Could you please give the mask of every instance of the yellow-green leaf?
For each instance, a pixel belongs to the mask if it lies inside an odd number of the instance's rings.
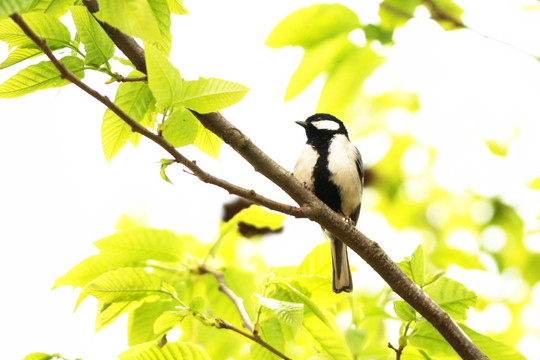
[[[156,105],[161,108],[168,109],[172,106],[179,95],[181,90],[182,82],[179,71],[171,64],[166,55],[159,50],[154,46],[150,44],[145,44],[146,63],[148,72],[148,84],[156,100]]]
[[[43,13],[29,13],[22,16],[24,20],[28,25],[37,35],[46,40],[48,46],[52,49],[58,49],[68,46],[71,38],[69,31],[66,26],[61,23],[57,18],[51,15]],[[0,40],[5,42],[12,46],[23,48],[39,48],[22,30],[11,18],[0,21]]]
[[[177,102],[188,108],[196,111],[200,113],[207,113],[220,110],[230,106],[241,100],[245,96],[249,89],[243,85],[215,78],[206,79],[201,77],[199,80],[191,81],[184,81],[182,84],[182,90],[177,100]]]
[[[172,36],[170,32],[171,20],[171,13],[168,4],[165,0],[148,0],[148,4],[149,4],[155,17],[158,27],[161,36],[160,36],[159,40],[154,42],[157,47],[167,55],[170,53]]]
[[[347,33],[360,26],[358,18],[355,12],[343,5],[337,4],[316,4],[300,9],[292,13],[278,23],[269,35],[265,44],[270,47],[274,48],[278,48],[289,45],[309,48],[322,41],[342,33]]]
[[[0,2],[0,16],[8,16],[14,13],[20,12],[26,8],[31,2],[33,0],[3,0],[1,1]]]
[[[141,301],[132,301],[128,302],[106,303],[100,303],[98,307],[98,313],[96,317],[95,326],[95,330],[96,332],[109,325],[117,318],[122,314],[134,310],[140,306],[145,302]]]
[[[114,54],[115,45],[107,34],[90,13],[85,6],[73,6],[71,9],[72,17],[76,27],[79,37],[85,48],[86,53],[85,60],[86,64],[96,67],[104,63],[111,58]]]
[[[67,79],[62,79],[60,74],[52,62],[48,61],[44,61],[34,65],[31,65],[10,78],[0,85],[0,98],[13,98],[21,96],[40,90],[51,88],[64,86],[70,83]],[[84,65],[83,61],[76,57],[68,56],[60,60],[70,71],[80,78],[84,77]]]
[[[23,61],[43,54],[42,49],[22,48],[16,48],[10,52],[8,56],[0,65],[0,69],[3,69]]]
[[[175,147],[180,147],[194,143],[201,125],[191,112],[184,108],[176,109],[168,116],[162,126],[163,131],[162,133],[164,138]]]
[[[37,12],[46,13],[55,17],[58,18],[62,16],[66,13],[69,8],[75,2],[72,0],[39,0],[36,2],[35,0],[34,3],[35,3],[30,10],[33,12]]]
[[[222,142],[221,138],[220,138],[209,130],[203,126],[199,124],[197,134],[193,142],[194,145],[203,152],[212,157],[218,158],[219,153]]]
[[[180,341],[165,344],[163,347],[159,347],[155,341],[141,344],[132,347],[118,356],[119,360],[135,360],[148,359],[171,360],[211,360],[209,356],[198,346],[194,344]]]
[[[464,285],[454,280],[444,277],[425,287],[425,292],[440,306],[452,316],[455,320],[466,320],[468,308],[476,304],[477,298],[476,294],[472,291],[468,290]]]
[[[189,14],[189,12],[187,8],[183,5],[183,1],[181,0],[168,0],[169,10],[170,8],[171,13],[181,15],[185,15]]]

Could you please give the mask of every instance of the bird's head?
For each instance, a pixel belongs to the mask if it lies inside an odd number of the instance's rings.
[[[304,121],[296,121],[297,124],[301,126],[305,129],[308,140],[318,138],[331,138],[339,133],[348,137],[348,134],[343,122],[332,115],[324,113],[318,113],[309,117]]]

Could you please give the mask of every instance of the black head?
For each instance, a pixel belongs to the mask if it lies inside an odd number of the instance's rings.
[[[308,141],[317,138],[331,138],[337,134],[342,134],[348,137],[348,133],[342,121],[338,119],[334,116],[329,114],[323,113],[318,113],[309,117],[304,121],[296,121],[297,124],[301,126],[305,129]]]

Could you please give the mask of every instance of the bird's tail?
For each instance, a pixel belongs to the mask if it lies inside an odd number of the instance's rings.
[[[347,246],[340,240],[330,233],[326,232],[330,240],[332,254],[333,276],[333,290],[335,293],[339,293],[343,291],[347,292],[351,292],[353,288],[351,273],[347,253]]]

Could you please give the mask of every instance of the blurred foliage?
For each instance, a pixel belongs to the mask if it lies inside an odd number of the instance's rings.
[[[401,359],[454,359],[458,357],[439,335],[411,306],[395,297],[387,287],[374,293],[358,290],[349,295],[332,293],[328,243],[317,246],[298,266],[268,268],[255,241],[245,239],[240,230],[241,224],[266,231],[280,231],[283,218],[252,205],[221,223],[214,244],[205,244],[190,235],[143,227],[123,219],[118,232],[94,243],[101,253],[83,260],[56,281],[54,287],[72,286],[80,289],[77,305],[90,295],[99,300],[95,329],[100,330],[115,321],[119,315],[128,313],[128,350],[118,356],[122,359],[276,359],[265,349],[222,327],[225,320],[240,329],[243,322],[230,298],[220,291],[217,278],[200,270],[202,265],[218,270],[228,287],[239,297],[262,339],[294,359],[385,359],[397,357],[388,346],[390,336],[400,339],[392,346],[403,351]],[[417,95],[396,88],[377,94],[365,94],[364,84],[384,63],[386,51],[394,45],[396,31],[406,26],[418,10],[423,8],[440,28],[450,31],[467,27],[462,21],[463,9],[451,0],[382,0],[378,5],[378,21],[363,24],[353,9],[340,4],[318,4],[299,9],[278,23],[265,41],[271,47],[300,46],[305,52],[285,91],[284,100],[291,101],[320,76],[325,77],[316,111],[332,113],[346,122],[355,141],[375,134],[386,139],[389,147],[366,172],[371,211],[381,214],[395,231],[414,231],[423,243],[399,266],[455,319],[471,339],[493,359],[524,359],[513,348],[527,331],[519,323],[531,301],[531,288],[540,282],[540,254],[530,251],[523,241],[531,228],[514,208],[499,197],[485,198],[472,191],[456,194],[438,185],[432,173],[439,149],[419,142],[411,133],[393,131],[385,122],[393,110],[414,114],[422,105]],[[8,57],[0,64],[0,70],[44,55],[8,16],[14,12],[22,13],[25,21],[57,52],[69,53],[60,60],[81,79],[88,70],[110,75],[109,83],[120,81],[114,102],[137,121],[179,147],[192,144],[211,156],[218,157],[221,140],[200,125],[187,108],[202,112],[217,111],[240,101],[248,90],[244,85],[214,78],[184,79],[168,59],[172,38],[170,30],[171,14],[188,14],[181,0],[100,0],[100,11],[93,16],[75,0],[7,0],[0,2],[0,39],[11,47]],[[28,66],[0,85],[0,98],[10,98],[68,84],[48,60]],[[149,78],[136,71],[122,76],[113,69],[118,63],[133,66],[128,59],[114,57],[113,45],[96,21],[96,17],[139,39],[144,46]],[[111,160],[129,140],[135,146],[140,138],[117,116],[107,109],[103,117],[102,138],[105,159]],[[471,306],[477,314],[488,310],[492,304],[502,304],[512,316],[504,330],[483,335],[466,326]],[[494,295],[482,294],[445,275],[447,268],[482,276],[503,290]],[[494,157],[507,157],[509,142],[480,139]],[[65,359],[57,354],[31,353],[25,360]],[[73,34],[59,19],[69,13],[77,31]],[[161,177],[167,181],[166,169],[173,161],[161,160]],[[527,184],[531,192],[540,189],[538,177]]]

